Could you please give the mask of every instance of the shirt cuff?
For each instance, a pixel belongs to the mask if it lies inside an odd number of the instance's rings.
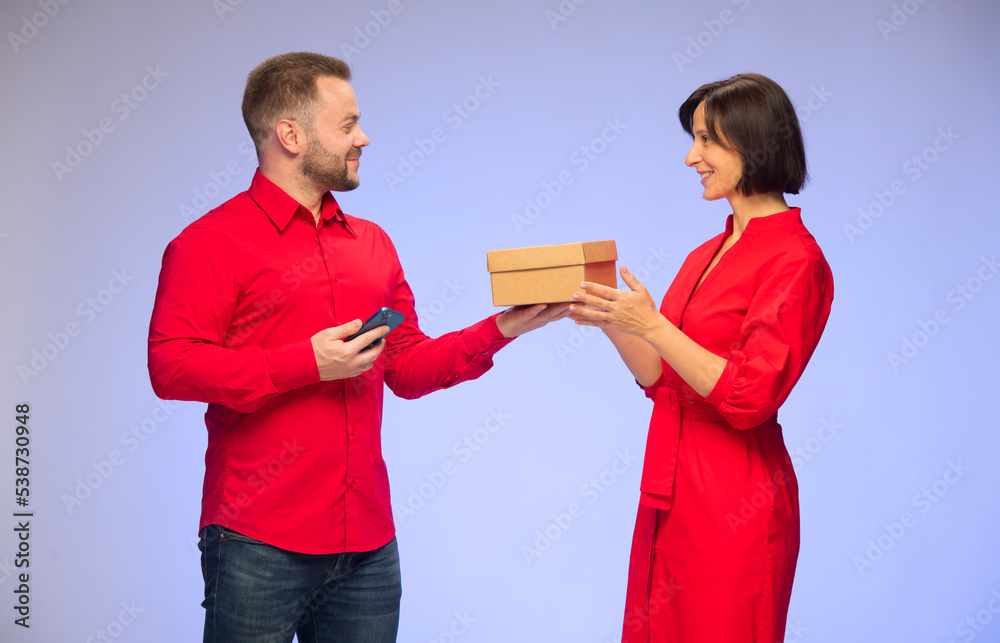
[[[466,345],[471,349],[475,349],[476,353],[471,362],[475,363],[491,359],[494,354],[504,347],[512,342],[515,338],[506,338],[499,329],[496,320],[500,313],[496,314],[469,328],[466,336],[470,342]]]
[[[725,399],[731,387],[732,381],[734,379],[736,367],[733,361],[727,360],[723,371],[718,381],[709,394],[705,399],[707,403],[716,408],[720,406]]]
[[[320,378],[311,339],[306,339],[294,343],[265,350],[269,365],[272,383],[279,394],[319,382]]]

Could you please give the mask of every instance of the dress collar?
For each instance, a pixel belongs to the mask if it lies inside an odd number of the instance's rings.
[[[765,216],[751,218],[748,222],[743,234],[752,233],[757,234],[784,225],[792,223],[801,223],[801,212],[800,208],[796,207],[785,211]],[[726,236],[732,234],[733,228],[734,215],[730,214],[726,222]]]

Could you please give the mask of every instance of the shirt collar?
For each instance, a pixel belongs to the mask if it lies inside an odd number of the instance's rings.
[[[258,168],[255,173],[248,191],[250,197],[264,212],[281,232],[288,226],[294,216],[301,212],[311,223],[314,219],[311,212],[264,175]],[[352,235],[357,236],[353,230],[345,214],[331,193],[327,192],[323,197],[321,208],[321,219],[319,227],[332,221],[339,221]]]

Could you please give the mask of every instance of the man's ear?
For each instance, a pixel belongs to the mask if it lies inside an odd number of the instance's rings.
[[[298,155],[304,151],[305,138],[304,133],[300,125],[294,121],[287,119],[282,119],[277,123],[275,131],[278,142],[289,154]]]

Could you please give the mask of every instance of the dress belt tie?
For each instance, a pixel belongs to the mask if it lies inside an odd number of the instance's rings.
[[[682,417],[711,422],[726,422],[725,418],[717,410],[706,403],[679,397],[675,389],[668,385],[663,385],[656,391],[654,408],[650,423],[646,445],[640,489],[643,493],[658,496],[661,501],[667,503],[662,509],[669,509],[672,502],[673,487],[676,472],[680,430]]]

